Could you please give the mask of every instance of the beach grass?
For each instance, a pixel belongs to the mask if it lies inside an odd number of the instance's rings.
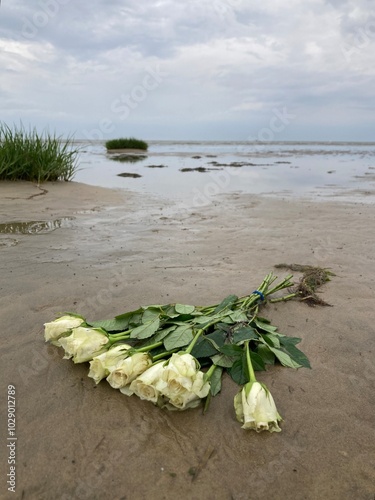
[[[48,132],[38,133],[35,128],[27,130],[23,125],[11,127],[3,123],[0,123],[0,180],[7,180],[11,181],[20,180],[36,182],[40,183],[50,181],[70,181],[74,176],[77,170],[77,158],[79,151],[73,145],[72,138],[64,139]]]
[[[107,150],[122,149],[137,149],[145,151],[148,149],[148,145],[145,141],[137,139],[133,137],[128,138],[122,138],[114,139],[107,141],[105,145]]]

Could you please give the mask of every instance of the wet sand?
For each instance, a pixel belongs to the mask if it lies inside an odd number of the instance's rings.
[[[375,492],[374,455],[374,346],[375,206],[371,204],[319,203],[243,195],[218,195],[209,207],[178,211],[167,201],[125,191],[115,191],[74,183],[45,184],[41,189],[26,183],[0,183],[0,223],[64,220],[65,224],[37,234],[0,234],[1,271],[2,407],[1,498],[20,498],[40,500],[71,499],[157,500],[178,498],[200,500],[296,499],[373,500]],[[259,374],[259,379],[269,386],[283,419],[281,434],[257,433],[243,431],[234,416],[233,401],[237,386],[225,377],[222,393],[213,399],[209,413],[203,416],[200,409],[169,413],[133,397],[129,399],[103,382],[97,386],[87,376],[89,364],[77,365],[63,359],[60,350],[44,343],[42,325],[63,311],[76,311],[90,319],[103,319],[143,304],[177,302],[209,305],[231,293],[244,294],[254,289],[276,263],[289,262],[330,267],[338,276],[322,288],[323,298],[334,306],[311,308],[300,302],[266,305],[263,312],[287,335],[302,337],[301,348],[311,360],[312,370],[275,367]],[[6,387],[11,384],[17,388],[16,494],[7,493]]]

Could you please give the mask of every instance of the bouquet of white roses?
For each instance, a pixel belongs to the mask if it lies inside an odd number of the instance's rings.
[[[206,307],[181,304],[156,305],[144,306],[117,316],[113,319],[100,321],[89,321],[76,314],[65,315],[45,325],[45,340],[63,348],[65,352],[64,358],[72,358],[75,363],[90,361],[89,375],[98,384],[104,377],[112,387],[129,396],[134,395],[169,410],[182,410],[197,407],[204,398],[206,411],[211,398],[220,392],[223,373],[227,372],[236,383],[243,387],[235,397],[234,402],[236,416],[245,429],[280,431],[278,423],[281,419],[269,390],[255,379],[255,371],[265,370],[267,365],[273,365],[276,361],[291,368],[310,367],[308,359],[296,346],[300,339],[283,335],[266,319],[258,315],[259,308],[268,301],[284,301],[295,297],[298,293],[289,293],[275,299],[268,299],[272,294],[293,286],[290,275],[274,286],[276,277],[270,272],[256,291],[244,297],[229,295],[221,303]]]

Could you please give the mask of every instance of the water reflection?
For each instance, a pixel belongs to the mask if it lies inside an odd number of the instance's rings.
[[[23,222],[17,221],[4,223],[0,224],[0,234],[45,234],[53,231],[59,228],[64,228],[71,227],[71,221],[74,220],[74,217],[67,217],[48,221],[27,221]]]
[[[375,168],[375,144],[329,143],[279,143],[261,144],[218,143],[155,142],[151,141],[147,156],[124,153],[108,155],[103,145],[99,143],[92,145],[85,156],[86,161],[93,162],[80,170],[75,177],[75,181],[112,188],[125,188],[177,200],[190,205],[198,192],[211,193],[209,198],[220,193],[242,192],[256,194],[302,196],[318,198],[335,195],[347,191],[351,200],[353,194],[351,190],[364,190],[375,193],[375,175],[371,170]],[[136,173],[140,177],[137,182],[133,182]]]
[[[120,162],[129,163],[136,163],[144,160],[148,157],[147,156],[141,155],[136,155],[121,154],[117,155],[108,155],[107,158],[111,159],[111,160]]]

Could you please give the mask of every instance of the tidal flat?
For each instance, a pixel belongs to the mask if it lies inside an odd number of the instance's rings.
[[[75,182],[42,184],[0,182],[0,225],[43,221],[54,230],[29,232],[13,231],[0,233],[2,346],[2,394],[10,384],[16,387],[17,471],[17,495],[33,499],[68,498],[126,498],[168,498],[263,499],[370,499],[373,495],[374,476],[373,451],[374,438],[373,407],[374,363],[373,317],[375,264],[374,255],[375,233],[368,229],[373,226],[375,206],[358,196],[354,202],[322,201],[281,196],[271,197],[248,193],[219,192],[203,207],[178,203],[173,197],[144,194],[127,188],[108,189]],[[273,267],[283,261],[330,268],[337,275],[321,288],[321,296],[333,307],[310,307],[300,301],[265,305],[262,313],[285,334],[302,338],[301,347],[311,361],[312,370],[271,367],[265,372],[258,372],[258,379],[269,386],[283,420],[280,434],[245,432],[235,418],[232,399],[238,387],[228,378],[224,379],[222,392],[214,398],[205,416],[200,408],[182,412],[163,411],[148,402],[123,395],[104,382],[97,385],[87,375],[89,365],[63,360],[61,350],[44,342],[42,324],[69,310],[91,319],[104,319],[145,304],[178,302],[201,305],[214,303],[231,293],[242,295],[254,290],[270,270],[283,277],[284,271]],[[179,173],[183,179],[206,174]],[[1,407],[1,419],[6,419],[6,404]],[[57,219],[66,223],[52,226]],[[143,179],[128,179],[135,183]]]

